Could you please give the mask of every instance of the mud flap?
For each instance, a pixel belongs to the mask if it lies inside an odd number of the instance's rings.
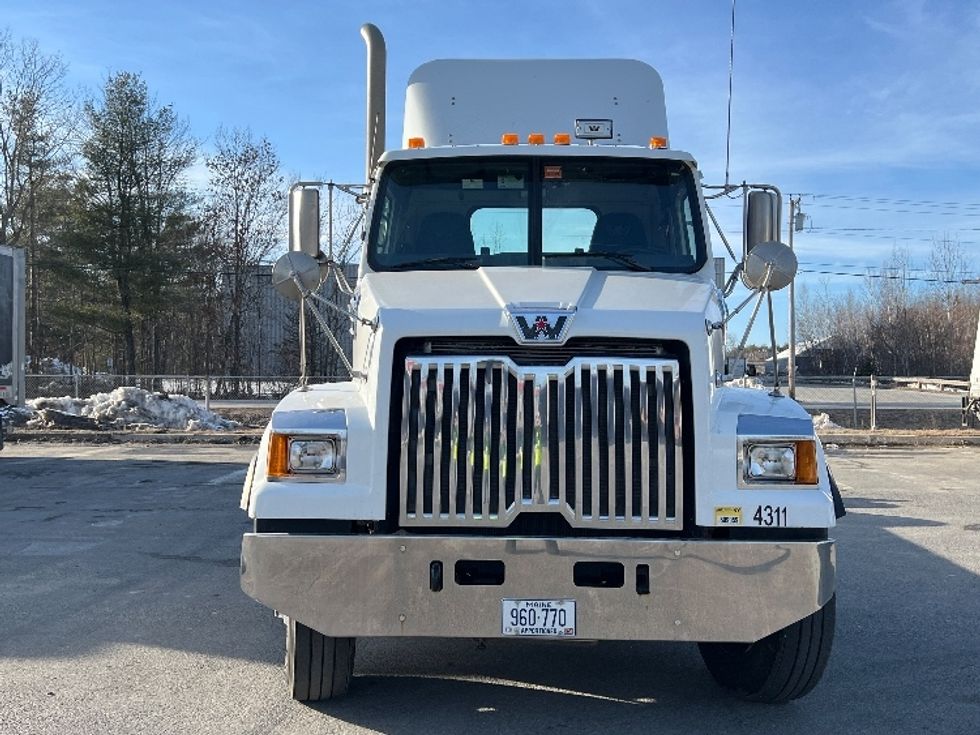
[[[833,501],[835,513],[835,518],[840,519],[846,515],[846,511],[839,488],[829,468],[828,469],[828,475]]]

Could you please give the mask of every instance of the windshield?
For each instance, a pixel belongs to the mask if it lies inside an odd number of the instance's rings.
[[[397,161],[384,166],[368,246],[368,261],[374,270],[449,269],[525,265],[552,267],[590,267],[609,270],[649,270],[690,273],[704,264],[705,250],[692,170],[683,162],[666,160],[538,156],[530,157],[467,158]]]

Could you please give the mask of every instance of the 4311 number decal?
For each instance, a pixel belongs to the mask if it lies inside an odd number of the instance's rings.
[[[769,527],[773,526],[784,527],[788,525],[787,518],[787,507],[783,506],[759,505],[752,517],[753,520],[757,525]]]

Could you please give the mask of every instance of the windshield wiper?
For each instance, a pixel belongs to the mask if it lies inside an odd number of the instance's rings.
[[[591,257],[604,258],[611,260],[633,271],[651,271],[654,269],[638,261],[632,256],[625,253],[610,251],[596,251],[579,251],[564,253],[557,253],[545,254],[545,258],[587,258]]]
[[[457,266],[464,267],[468,269],[476,269],[480,265],[478,256],[474,255],[472,256],[439,256],[403,262],[391,265],[386,269],[395,271],[408,270],[429,265],[436,265]]]

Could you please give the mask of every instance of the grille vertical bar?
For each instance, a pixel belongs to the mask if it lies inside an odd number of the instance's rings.
[[[549,406],[548,401],[550,392],[547,380],[540,383],[536,381],[534,386],[535,396],[535,442],[533,450],[533,460],[535,471],[535,483],[537,490],[536,504],[543,505],[549,500],[550,491],[549,458],[546,451],[549,430],[548,423],[549,414],[548,410]]]
[[[556,411],[557,427],[557,464],[556,473],[558,493],[557,500],[560,507],[564,507],[566,503],[566,420],[565,414],[566,410],[566,389],[567,383],[565,379],[556,377],[552,379],[557,383]]]
[[[666,480],[666,441],[665,430],[666,416],[664,386],[664,374],[662,369],[658,366],[656,370],[656,403],[657,411],[655,420],[652,424],[656,427],[657,435],[657,501],[656,512],[658,516],[666,511],[666,497],[667,493]]]
[[[490,363],[485,363],[483,371],[482,394],[483,406],[483,420],[482,435],[480,447],[480,456],[474,459],[480,463],[481,473],[481,517],[487,520],[490,516],[490,494],[491,490],[490,453],[491,432],[492,380],[492,371]]]
[[[526,459],[524,453],[525,444],[524,417],[524,410],[526,382],[523,376],[517,376],[517,390],[515,407],[516,421],[516,461],[514,483],[515,481],[515,502],[520,503],[525,496],[524,479],[524,464]]]
[[[679,363],[662,359],[575,359],[563,368],[525,367],[499,357],[424,357],[408,357],[404,364],[398,450],[400,521],[405,526],[506,526],[521,512],[561,513],[573,528],[681,528],[683,515],[683,466],[685,454]]]
[[[452,365],[451,421],[450,428],[449,477],[449,518],[456,518],[457,510],[458,476],[459,472],[458,459],[458,451],[460,438],[459,423],[460,399],[460,386],[461,366],[458,362]]]
[[[477,366],[476,362],[470,362],[468,366],[467,409],[467,430],[465,450],[466,454],[465,493],[465,518],[471,522],[474,518],[474,464],[475,448],[474,435],[476,392]]]
[[[626,521],[632,524],[634,520],[633,493],[633,409],[631,390],[631,385],[634,368],[632,365],[623,369],[622,409],[623,423],[624,484],[625,506],[624,513]]]
[[[599,407],[598,402],[598,371],[596,366],[592,366],[589,371],[590,389],[591,445],[590,449],[591,483],[591,496],[590,519],[594,521],[598,520],[600,515],[600,502],[599,498],[600,488],[600,470],[598,424]]]
[[[641,521],[646,522],[651,519],[650,496],[650,477],[652,470],[652,465],[650,455],[649,426],[650,418],[648,389],[648,369],[640,365],[639,374],[640,447],[640,466],[636,469],[640,474],[641,490]]]
[[[574,427],[575,448],[579,455],[584,457],[583,407],[582,402],[582,366],[577,364],[574,368]],[[577,470],[574,474],[575,490],[575,523],[579,524],[582,520],[585,501],[583,489],[583,479],[584,469],[583,464],[576,462]]]
[[[426,409],[427,405],[427,384],[429,372],[429,364],[421,364],[420,369],[418,396],[418,432],[416,470],[416,515],[421,518],[423,514],[423,507],[425,492],[426,457],[425,446],[427,435]]]
[[[508,505],[507,500],[507,490],[509,473],[513,471],[510,466],[508,441],[510,420],[509,411],[509,391],[510,373],[505,369],[500,369],[499,420],[500,432],[499,430],[500,443],[498,463],[498,467],[505,467],[504,472],[498,476],[497,512],[498,516],[504,514]]]

